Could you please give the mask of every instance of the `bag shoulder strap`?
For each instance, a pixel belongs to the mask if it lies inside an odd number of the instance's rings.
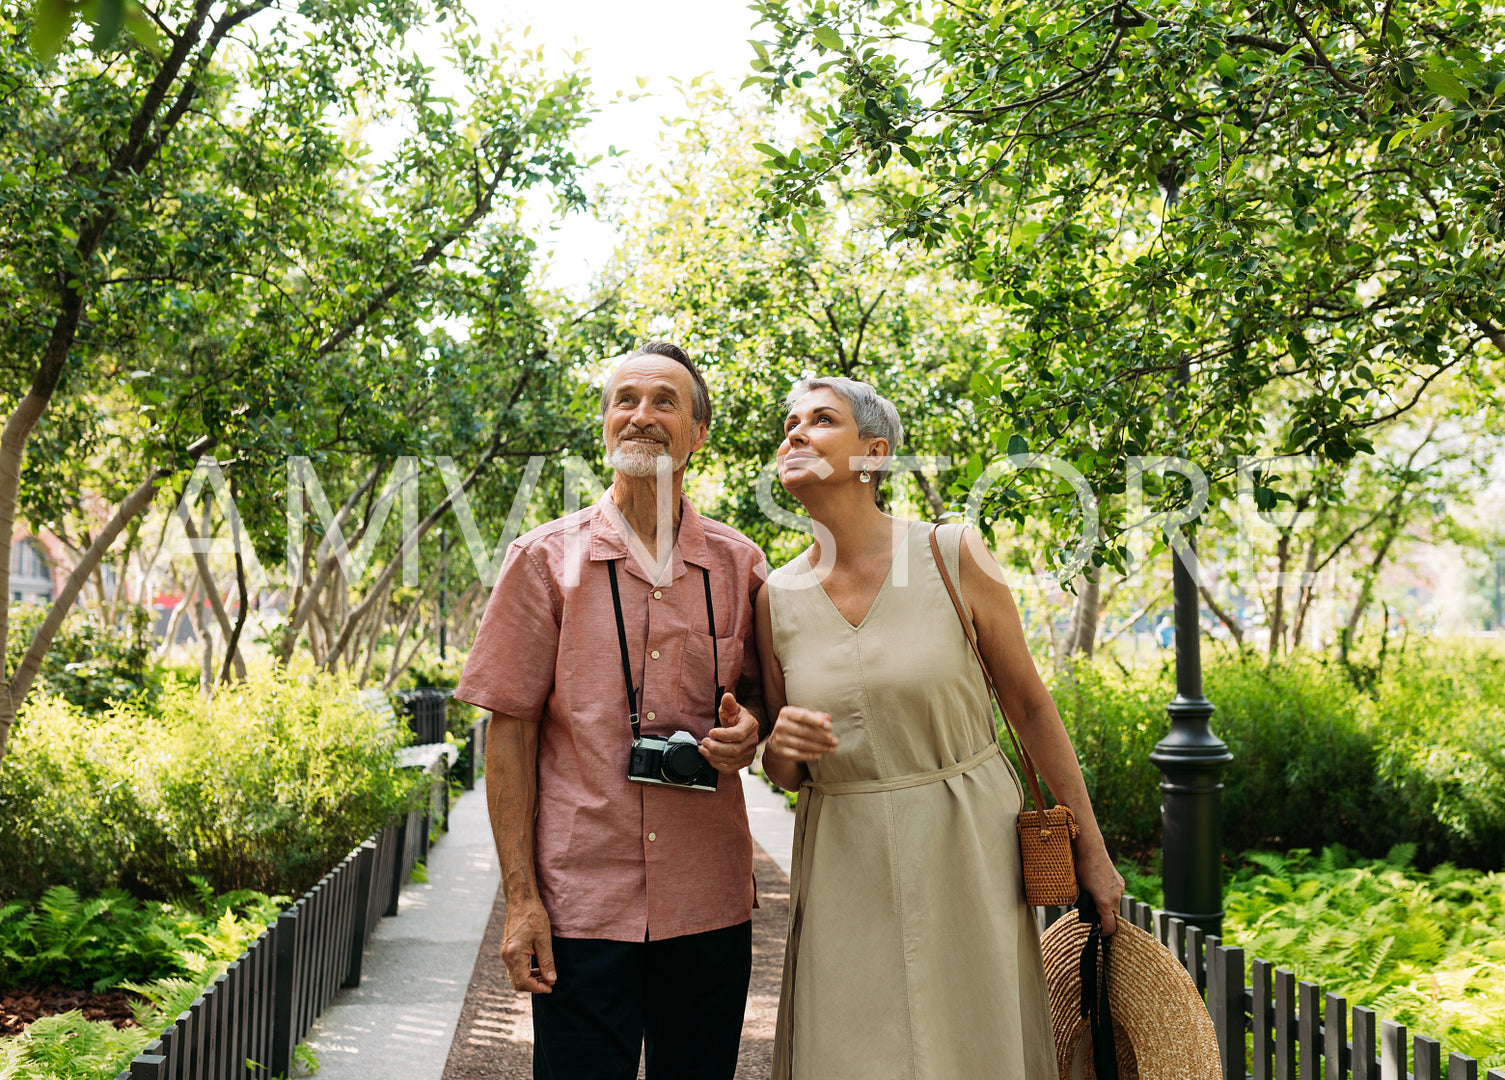
[[[1039,810],[1045,810],[1045,804],[1034,765],[1015,733],[987,666],[980,652],[971,621],[967,616],[956,588],[952,581],[941,554],[938,539],[938,526],[932,525],[929,538],[932,552],[937,567],[973,652],[980,666],[991,696],[997,704],[1017,756],[1022,765],[1035,808]]]

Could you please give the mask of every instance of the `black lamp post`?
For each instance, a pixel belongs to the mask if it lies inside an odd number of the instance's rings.
[[[1212,733],[1209,721],[1215,708],[1203,695],[1200,647],[1200,600],[1196,578],[1184,559],[1173,551],[1173,574],[1177,693],[1167,707],[1171,728],[1148,758],[1161,771],[1162,813],[1162,870],[1165,912],[1212,935],[1220,935],[1222,915],[1221,840],[1221,773],[1233,759],[1225,743]],[[1179,377],[1183,387],[1190,383],[1189,366],[1183,361]],[[1195,542],[1187,532],[1188,554],[1195,558]]]

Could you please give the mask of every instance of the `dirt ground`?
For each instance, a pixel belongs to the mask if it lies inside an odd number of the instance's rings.
[[[532,1080],[532,1029],[529,996],[512,990],[499,954],[505,906],[498,892],[442,1080]],[[760,905],[753,913],[753,966],[736,1080],[764,1080],[771,1075],[773,1039],[788,917],[788,879],[768,855],[756,846],[754,867]]]
[[[143,1000],[140,996],[117,990],[94,994],[84,990],[66,989],[55,986],[0,989],[0,1036],[19,1035],[32,1022],[42,1017],[79,1009],[87,1020],[108,1020],[118,1028],[136,1026],[131,1006]]]

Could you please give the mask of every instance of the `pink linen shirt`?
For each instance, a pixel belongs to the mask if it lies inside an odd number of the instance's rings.
[[[607,568],[617,560],[625,632],[644,734],[668,735],[683,728],[701,739],[716,724],[715,687],[760,686],[754,631],[754,598],[766,570],[762,551],[738,530],[700,517],[683,497],[681,522],[669,562],[659,576],[629,553],[609,491],[598,503],[527,533],[510,545],[454,696],[498,714],[540,724],[535,852],[538,888],[555,936],[641,942],[718,929],[748,921],[753,907],[752,844],[739,776],[720,774],[716,793],[632,782],[626,776],[631,740],[629,710]],[[716,627],[717,671],[713,667],[702,568],[709,570]]]

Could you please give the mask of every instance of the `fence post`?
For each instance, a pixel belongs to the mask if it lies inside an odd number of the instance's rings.
[[[1324,1076],[1336,1080],[1341,1080],[1349,1073],[1345,1059],[1347,1048],[1347,1004],[1345,998],[1328,992],[1325,999],[1324,1034]]]
[[[1302,980],[1298,984],[1298,1040],[1299,1046],[1298,1061],[1299,1075],[1303,1078],[1318,1077],[1322,1055],[1319,1030],[1320,1018],[1320,988],[1314,983]]]
[[[1254,959],[1251,965],[1251,975],[1253,991],[1252,1026],[1252,1048],[1253,1080],[1274,1080],[1274,1029],[1273,1019],[1275,1012],[1273,989],[1273,966],[1269,961]]]
[[[1442,1080],[1441,1055],[1441,1043],[1427,1036],[1414,1036],[1413,1049],[1413,1068],[1414,1080]]]
[[[367,934],[367,920],[371,893],[376,851],[376,844],[368,840],[362,843],[356,866],[355,903],[353,916],[350,960],[347,972],[342,984],[342,988],[355,988],[361,984],[363,952]]]
[[[1244,950],[1240,947],[1225,947],[1220,945],[1215,950],[1218,957],[1216,967],[1219,989],[1218,997],[1222,1018],[1214,1017],[1219,1039],[1222,1073],[1225,1080],[1244,1080],[1246,1059],[1245,1018]],[[1209,998],[1213,978],[1209,975]]]
[[[1353,1009],[1352,1045],[1350,1069],[1353,1080],[1380,1080],[1376,1054],[1376,1014],[1368,1008],[1357,1006]]]
[[[390,883],[389,901],[384,916],[391,917],[397,915],[403,876],[407,838],[409,815],[405,813],[399,816],[396,826],[393,847],[393,871]]]
[[[1478,1064],[1476,1060],[1460,1053],[1452,1053],[1449,1058],[1448,1080],[1478,1080]]]
[[[1296,1007],[1297,987],[1294,973],[1284,969],[1275,969],[1276,1020],[1276,1045],[1275,1049],[1276,1077],[1280,1080],[1290,1080],[1296,1075],[1297,1057],[1295,1053],[1298,1031],[1296,1020]]]
[[[159,1054],[143,1054],[138,1055],[131,1061],[128,1073],[130,1080],[165,1080],[166,1074],[166,1058]]]
[[[1407,1080],[1408,1075],[1407,1060],[1407,1028],[1390,1020],[1382,1020],[1381,1025],[1381,1072],[1382,1080]]]
[[[279,915],[276,924],[275,972],[273,981],[272,1024],[273,1036],[269,1067],[271,1076],[287,1076],[290,1071],[295,1043],[293,1028],[297,930],[298,926],[298,914],[296,910],[288,910]]]
[[[479,720],[470,726],[467,737],[468,765],[462,773],[462,787],[468,791],[474,789],[476,776],[478,771],[478,754],[482,753],[481,722]]]

